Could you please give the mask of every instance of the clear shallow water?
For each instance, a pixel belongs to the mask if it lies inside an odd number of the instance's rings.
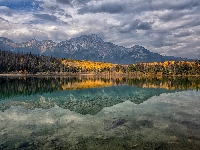
[[[51,91],[41,92],[43,90],[34,90],[39,92],[31,93],[29,97],[25,94],[20,95],[19,85],[23,87],[22,85],[30,84],[27,79],[25,84],[18,83],[19,79],[13,79],[11,84],[10,79],[6,82],[10,84],[12,96],[6,95],[1,91],[2,98],[0,102],[0,149],[112,149],[188,149],[199,149],[200,143],[200,92],[189,88],[190,82],[186,85],[190,90],[173,89],[175,90],[168,90],[164,88],[141,88],[142,82],[138,82],[137,86],[131,86],[125,82],[120,82],[124,84],[117,84],[111,81],[106,84],[102,84],[97,87],[82,85],[78,84],[79,89],[74,88],[77,81],[72,83],[69,89],[73,88],[75,90],[66,90],[66,82],[57,84],[57,87],[62,87],[65,83],[65,90],[61,90],[54,85],[55,90],[46,86],[46,89],[51,89]],[[77,83],[87,83],[88,79]],[[38,82],[34,82],[31,87],[35,87]],[[56,83],[56,80],[51,80],[51,83]],[[13,82],[18,86],[13,88]],[[42,89],[41,84],[37,89]],[[155,85],[154,82],[148,85]],[[42,82],[44,85],[49,83]],[[86,88],[80,89],[81,86]]]

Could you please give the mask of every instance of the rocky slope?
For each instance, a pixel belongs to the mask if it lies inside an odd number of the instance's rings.
[[[79,37],[57,43],[50,40],[38,41],[35,39],[26,42],[20,43],[16,43],[11,40],[4,37],[0,37],[0,49],[9,50],[16,52],[21,52],[37,54],[44,55],[51,55],[56,57],[71,58],[81,60],[85,60],[100,61],[116,63],[129,64],[139,62],[165,61],[168,60],[182,60],[182,58],[175,57],[171,56],[163,56],[157,53],[153,53],[141,46],[137,45],[130,48],[124,48],[126,47],[116,45],[110,42],[104,42],[101,38],[96,35],[92,34],[93,35],[83,35]]]

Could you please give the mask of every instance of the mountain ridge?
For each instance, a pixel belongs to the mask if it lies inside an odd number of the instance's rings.
[[[84,35],[57,43],[51,40],[37,41],[35,38],[31,40],[24,42],[20,43],[16,43],[9,39],[5,37],[0,37],[0,48],[5,50],[9,50],[15,52],[21,52],[37,54],[42,55],[52,56],[62,58],[70,58],[80,60],[88,60],[95,61],[108,62],[120,64],[130,64],[138,62],[149,62],[158,61],[160,62],[168,60],[191,60],[185,58],[169,56],[163,56],[157,53],[154,53],[139,45],[136,45],[130,48],[122,47],[124,46],[119,46],[111,42],[105,42],[98,36],[94,34],[89,35]]]

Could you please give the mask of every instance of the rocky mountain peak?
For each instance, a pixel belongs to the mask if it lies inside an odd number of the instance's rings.
[[[178,60],[182,60],[182,58],[171,57],[167,57],[160,55],[161,54],[151,52],[143,47],[139,45],[136,45],[130,48],[124,48],[126,47],[116,45],[110,42],[105,42],[98,36],[94,34],[90,35],[84,35],[64,41],[60,42],[61,43],[56,43],[50,40],[37,41],[36,39],[33,39],[27,42],[21,43],[15,43],[11,40],[3,37],[0,38],[0,48],[2,49],[16,51],[16,52],[21,51],[29,53],[30,52],[37,54],[47,55],[51,55],[57,57],[67,58],[71,58],[79,60],[85,60],[100,61],[116,63],[129,64],[139,62],[165,61],[165,60],[169,59]]]
[[[37,41],[34,37],[31,41],[30,39],[30,42],[37,42]]]
[[[5,37],[0,37],[0,42],[4,42],[7,43],[5,42],[14,43],[13,41]]]
[[[100,37],[94,34],[90,34],[92,35],[82,35],[79,37],[73,38],[68,41],[71,42],[78,42],[76,43],[81,42],[83,43],[84,41],[84,43],[89,42],[91,43],[104,42]]]

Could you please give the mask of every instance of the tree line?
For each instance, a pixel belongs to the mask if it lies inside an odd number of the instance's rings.
[[[61,69],[63,66],[60,59],[53,57],[45,56],[41,55],[37,55],[29,53],[19,53],[21,52],[16,53],[9,51],[5,51],[1,50],[0,53],[0,73],[26,73],[35,74],[38,72],[53,72],[60,71],[60,67]]]
[[[50,56],[39,55],[28,53],[22,53],[20,52],[16,53],[9,51],[0,50],[0,74],[11,73],[33,74],[44,73],[42,74],[61,73],[102,73],[104,72],[118,74],[123,74],[144,75],[160,75],[158,76],[167,75],[200,75],[200,59],[193,62],[181,61],[176,61],[154,62],[141,62],[134,64],[125,65],[121,64],[114,64],[106,62],[98,62],[82,60],[77,60],[62,58],[58,58]]]
[[[147,75],[149,74],[160,75],[160,76],[165,75],[200,75],[200,60],[197,60],[193,62],[189,62],[184,60],[182,61],[170,61],[160,62],[144,63],[140,63],[128,65],[128,72],[137,72],[137,71]]]
[[[0,50],[0,73],[21,73],[25,74],[50,73],[58,73],[67,72],[74,73],[83,72],[87,73],[95,70],[95,67],[92,65],[95,64],[91,61],[77,60],[62,58],[58,58],[50,56],[38,55],[30,53],[20,53],[22,52],[15,53],[10,51]],[[97,62],[96,65],[97,65],[96,70],[97,72],[101,72],[107,70],[109,69],[107,68],[111,68],[112,64],[110,63],[101,62]]]

